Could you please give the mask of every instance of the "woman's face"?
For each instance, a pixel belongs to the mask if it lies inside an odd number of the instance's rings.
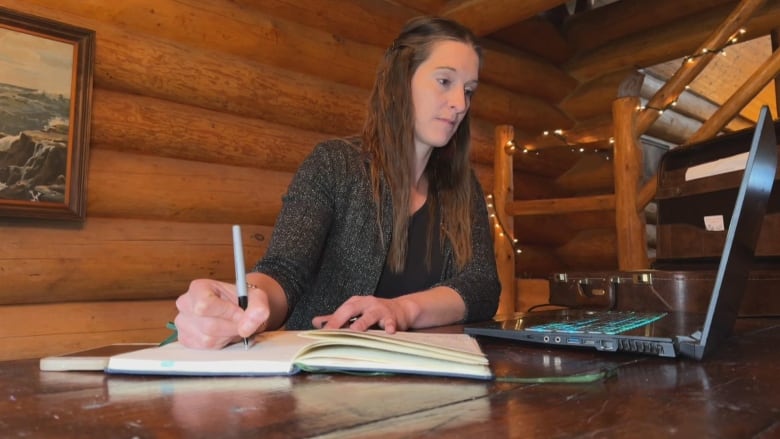
[[[473,47],[459,41],[443,40],[433,44],[429,57],[419,65],[411,79],[411,93],[415,116],[414,138],[417,149],[422,150],[446,145],[458,127],[470,106],[471,97],[478,83],[479,58]]]

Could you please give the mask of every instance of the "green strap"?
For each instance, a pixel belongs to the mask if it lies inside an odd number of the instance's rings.
[[[174,332],[170,335],[159,344],[159,346],[161,346],[177,341],[178,337],[178,334],[177,329],[174,323],[172,322],[167,322],[166,327],[167,328],[173,331]]]
[[[610,369],[603,369],[593,372],[587,372],[579,374],[564,376],[530,377],[517,377],[499,376],[495,377],[495,381],[500,382],[516,383],[537,384],[564,383],[590,383],[603,380],[615,376],[618,370],[615,367]]]
[[[618,369],[604,369],[594,372],[588,372],[579,374],[564,376],[534,377],[494,377],[494,381],[499,382],[534,384],[569,383],[573,383],[577,384],[584,383],[590,383],[600,381],[616,375]],[[330,374],[334,373],[361,376],[392,376],[398,374],[387,372],[371,372],[347,371],[331,368],[308,367],[304,365],[297,364],[296,366],[303,372],[312,373],[321,373]]]

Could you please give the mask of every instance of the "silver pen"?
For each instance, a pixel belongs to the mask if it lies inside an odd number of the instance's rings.
[[[235,263],[236,281],[238,304],[244,311],[247,307],[248,301],[246,276],[242,241],[241,228],[239,225],[233,225],[232,229],[233,235],[234,263]],[[247,337],[243,338],[245,350],[249,349],[249,341]]]

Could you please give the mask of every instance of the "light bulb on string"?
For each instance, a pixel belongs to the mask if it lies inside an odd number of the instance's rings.
[[[518,240],[511,235],[505,227],[498,216],[495,211],[494,197],[493,194],[488,194],[487,197],[486,204],[488,208],[489,216],[490,220],[493,222],[493,226],[499,238],[506,239],[513,249],[515,253],[519,254],[523,252],[519,247]]]

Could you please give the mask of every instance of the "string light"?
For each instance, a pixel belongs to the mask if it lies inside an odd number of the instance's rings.
[[[723,46],[715,49],[704,48],[700,51],[691,55],[685,56],[683,59],[683,64],[693,62],[700,57],[711,54],[720,54],[724,56],[726,55],[725,49],[730,46],[736,44],[739,40],[738,36],[746,34],[746,29],[742,28],[729,38]],[[677,105],[677,97],[672,102],[663,108],[659,108],[647,105],[645,106],[641,105],[637,106],[637,111],[652,110],[657,112],[661,116],[668,109]],[[690,90],[690,83],[683,88],[686,90]]]
[[[543,136],[547,137],[548,136],[552,136],[560,140],[567,146],[572,146],[569,142],[565,135],[563,130],[561,129],[556,129],[551,132],[549,131],[545,131],[543,132]]]
[[[674,107],[676,107],[677,103],[677,100],[673,100],[670,104],[663,108],[658,108],[653,106],[647,105],[639,105],[636,107],[637,111],[649,110],[653,110],[657,111],[659,115],[663,114],[667,109]]]
[[[495,211],[494,198],[493,193],[487,195],[487,200],[486,202],[489,214],[489,217],[492,222],[497,234],[501,238],[505,238],[517,254],[523,253],[519,246],[519,241],[510,234]]]
[[[504,146],[504,150],[506,154],[511,155],[515,153],[517,149],[514,140],[508,140]]]
[[[689,63],[693,62],[698,58],[706,55],[713,54],[720,54],[724,56],[726,55],[725,49],[730,46],[735,44],[739,41],[738,36],[746,34],[746,29],[741,28],[725,42],[723,46],[714,49],[704,48],[699,52],[687,56],[683,58],[683,63]]]
[[[710,54],[717,54],[726,55],[726,48],[739,42],[739,36],[744,35],[747,31],[742,27],[733,35],[720,47],[714,49],[704,48],[699,52],[683,57],[683,63],[696,61],[694,59]],[[554,137],[559,140],[573,152],[578,153],[584,153],[589,151],[589,150],[572,143],[567,139],[565,132],[561,129],[546,130],[541,133],[545,137]],[[666,110],[677,106],[677,102],[677,98],[664,107],[660,108],[648,105],[637,105],[636,112],[648,110],[655,111],[661,116]],[[510,140],[505,147],[509,155],[514,154],[516,147],[513,141]],[[521,150],[523,154],[531,154],[540,155],[540,150],[525,147]],[[611,159],[609,153],[604,154],[606,161]],[[609,144],[614,146],[614,138],[609,138]],[[685,85],[684,90],[691,90],[691,85]],[[596,153],[602,152],[597,148],[591,150]]]
[[[571,152],[583,154],[590,152],[603,155],[606,160],[610,160],[610,155],[608,150],[597,148],[586,148],[578,145],[578,144],[568,141],[564,130],[560,129],[553,130],[546,130],[542,132],[542,136],[547,137],[554,137],[562,142],[564,146],[568,147]],[[526,146],[522,151],[523,154],[528,154],[532,153],[536,155],[542,155],[539,149],[530,149]],[[614,139],[610,137],[609,142],[610,145],[614,144]]]

